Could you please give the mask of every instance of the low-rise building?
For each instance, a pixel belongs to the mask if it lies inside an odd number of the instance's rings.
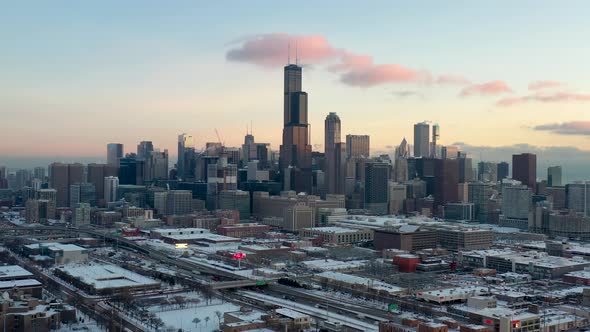
[[[88,261],[88,250],[82,247],[73,244],[51,243],[41,243],[37,244],[24,245],[23,251],[28,255],[38,259],[44,256],[51,258],[54,264],[59,264],[59,265],[75,263],[82,263]]]
[[[341,244],[352,244],[366,242],[373,240],[373,230],[367,229],[358,229],[339,227],[335,226],[331,227],[321,227],[305,228],[300,231],[300,235],[304,237],[320,237],[324,243]]]

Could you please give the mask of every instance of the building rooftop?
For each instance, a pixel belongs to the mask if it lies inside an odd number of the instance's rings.
[[[96,289],[118,288],[144,286],[159,285],[159,282],[152,279],[114,265],[98,264],[82,264],[78,265],[71,265],[66,268],[59,268],[61,271],[81,280],[84,283],[92,286]]]
[[[397,293],[402,292],[406,289],[399,287],[377,280],[353,275],[343,273],[327,271],[317,274],[316,276],[334,280],[339,281],[345,282],[351,284],[355,284],[364,285],[372,289],[386,291],[390,293]]]
[[[309,317],[308,315],[304,314],[294,310],[286,308],[278,308],[280,309],[276,309],[275,312],[281,315],[294,319],[299,319]]]
[[[4,266],[0,266],[0,280],[8,280],[16,278],[21,278],[33,276],[33,274],[32,273],[17,265],[8,265]]]
[[[358,229],[349,228],[334,226],[329,226],[325,227],[319,227],[305,228],[302,230],[307,230],[325,233],[352,233],[357,232],[360,230]]]
[[[9,289],[23,287],[42,286],[42,283],[37,280],[33,279],[20,279],[22,280],[1,281],[0,282],[0,290],[4,290]]]

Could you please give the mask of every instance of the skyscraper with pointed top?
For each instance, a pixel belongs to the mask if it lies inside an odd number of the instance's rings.
[[[302,91],[302,68],[296,64],[288,64],[284,69],[284,122],[282,144],[280,147],[280,157],[279,164],[280,170],[283,176],[283,184],[290,184],[286,189],[307,192],[311,192],[312,181],[311,172],[311,146],[309,140],[308,105],[308,96],[306,92]],[[285,176],[290,176],[289,180],[285,182]]]

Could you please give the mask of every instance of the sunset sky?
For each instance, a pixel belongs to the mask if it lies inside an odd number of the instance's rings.
[[[3,158],[71,156],[104,157],[107,142],[124,142],[126,152],[135,150],[136,143],[146,139],[175,156],[177,134],[184,132],[193,134],[199,148],[207,141],[216,141],[215,127],[228,147],[240,145],[251,120],[257,142],[270,142],[275,150],[280,144],[282,120],[282,67],[287,61],[287,45],[291,43],[292,61],[295,57],[295,44],[304,69],[303,84],[309,95],[309,110],[313,144],[322,151],[324,117],[330,112],[337,112],[342,120],[343,134],[370,134],[372,151],[389,151],[406,136],[411,144],[413,123],[428,120],[440,124],[442,145],[461,142],[479,152],[525,144],[538,147],[568,147],[569,151],[590,150],[590,22],[590,3],[586,1],[480,1],[246,1],[15,1],[3,4],[0,15],[0,165]]]

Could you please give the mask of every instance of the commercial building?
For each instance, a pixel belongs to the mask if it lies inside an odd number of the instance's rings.
[[[370,157],[370,135],[354,135],[348,134],[350,135],[346,135],[346,159],[366,158]]]
[[[475,208],[473,203],[447,203],[444,207],[444,217],[446,220],[467,221],[472,221],[474,218],[474,212]]]
[[[119,159],[123,157],[124,153],[123,148],[123,144],[117,143],[111,143],[107,144],[107,164],[109,165],[118,166],[119,164]]]
[[[521,153],[523,154],[513,155],[512,158],[512,178],[516,180],[521,181],[523,185],[525,185],[535,191],[536,186],[537,164],[536,155],[528,153]]]
[[[284,67],[284,115],[282,143],[280,147],[279,170],[283,177],[284,189],[310,193],[312,185],[311,160],[312,149],[309,139],[308,106],[308,94],[302,90],[302,68],[296,64],[290,64]]]
[[[87,182],[92,183],[95,187],[96,192],[95,194],[95,198],[99,206],[105,206],[105,191],[104,187],[105,183],[105,177],[116,177],[118,173],[118,165],[100,164],[92,163],[87,165]]]
[[[69,186],[72,184],[85,182],[84,167],[82,164],[74,164],[52,163],[49,167],[49,183],[50,187],[56,190],[56,207],[69,207]]]
[[[430,127],[427,122],[421,122],[423,123],[418,123],[414,125],[414,157],[430,157],[430,148],[429,135]]]
[[[562,186],[562,170],[561,166],[549,166],[547,170],[547,186],[550,187],[557,187]]]
[[[171,190],[167,192],[166,199],[166,215],[179,215],[188,214],[192,212],[192,195],[191,191],[185,190]]]
[[[568,210],[575,212],[580,213],[586,216],[590,216],[590,181],[578,181],[570,184],[567,184],[565,188],[566,198],[566,205]]]
[[[69,185],[69,207],[72,208],[76,207],[80,203],[87,203],[92,206],[96,206],[96,189],[94,183],[77,183]]]
[[[36,200],[34,199],[28,199],[25,204],[25,219],[28,223],[32,223],[45,222],[49,219],[55,219],[56,211],[55,203],[51,200],[41,199]]]
[[[352,244],[373,241],[373,230],[367,229],[348,228],[331,226],[326,227],[320,227],[304,228],[300,230],[300,235],[304,237],[309,237],[314,238],[318,237],[322,239],[323,243],[339,244]]]
[[[104,195],[103,193],[104,201],[107,202],[113,202],[117,200],[118,193],[117,192],[119,184],[119,180],[118,177],[114,176],[107,176],[109,177],[104,177],[103,181]]]
[[[70,265],[56,269],[56,275],[65,280],[72,283],[81,289],[91,294],[105,294],[123,290],[136,291],[158,289],[161,284],[157,281],[152,279],[114,265],[104,264],[81,264],[79,265]]]
[[[239,211],[240,219],[250,219],[250,193],[246,191],[238,190],[225,190],[220,192],[219,197],[219,208],[223,210],[235,210]]]
[[[50,257],[54,263],[60,265],[76,263],[82,263],[88,261],[88,250],[73,244],[51,243],[42,243],[40,244],[32,244],[23,246],[24,253],[30,256],[37,256],[35,257],[43,256]]]
[[[263,235],[271,230],[271,226],[257,223],[242,223],[238,224],[226,225],[221,225],[217,227],[217,233],[224,236],[241,238],[250,237],[262,237]]]
[[[371,161],[366,163],[365,168],[365,188],[364,199],[365,209],[369,210],[372,214],[383,215],[388,214],[388,182],[390,174],[390,164],[382,162],[375,162]]]

